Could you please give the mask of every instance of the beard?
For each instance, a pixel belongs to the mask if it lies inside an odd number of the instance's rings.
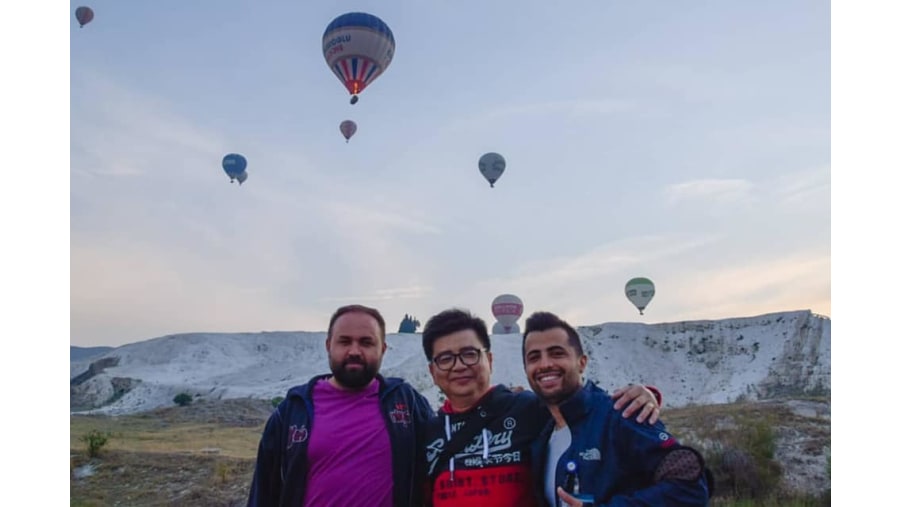
[[[331,369],[336,381],[341,385],[347,388],[355,389],[367,386],[375,377],[378,372],[380,365],[367,363],[362,359],[355,359],[351,358],[340,363],[329,360]],[[348,365],[361,365],[360,369],[348,369]]]
[[[580,376],[577,378],[570,378],[564,374],[562,378],[560,387],[551,391],[544,391],[536,379],[528,379],[534,393],[547,404],[552,405],[559,405],[576,393],[581,386],[581,381]]]

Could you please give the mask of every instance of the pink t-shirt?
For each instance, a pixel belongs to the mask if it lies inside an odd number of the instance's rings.
[[[391,507],[393,503],[392,459],[390,441],[379,405],[378,392],[379,384],[377,380],[362,391],[344,391],[333,386],[326,380],[321,380],[313,388],[313,417],[308,450],[309,468],[307,478],[307,488],[304,505],[308,507],[356,507],[360,506]]]

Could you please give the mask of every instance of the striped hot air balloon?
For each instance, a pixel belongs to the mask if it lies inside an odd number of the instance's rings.
[[[326,28],[323,37],[323,54],[329,67],[343,84],[351,95],[351,104],[355,104],[360,93],[379,76],[384,72],[391,62],[395,48],[394,36],[387,24],[374,15],[360,12],[354,12],[341,15],[333,20]]]

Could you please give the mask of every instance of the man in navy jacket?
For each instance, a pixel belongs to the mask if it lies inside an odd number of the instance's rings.
[[[424,449],[423,444],[425,424],[435,414],[426,399],[401,378],[383,378],[378,372],[386,349],[384,320],[377,310],[359,305],[350,305],[338,309],[330,320],[326,344],[332,374],[317,376],[304,385],[293,387],[269,418],[260,441],[248,507],[289,506],[337,506],[412,507],[422,505]]]
[[[547,405],[553,418],[535,442],[532,454],[532,461],[538,496],[549,506],[576,506],[580,507],[650,505],[683,506],[707,506],[709,497],[702,456],[692,448],[680,445],[659,420],[653,425],[640,424],[623,417],[614,408],[614,399],[592,383],[583,383],[582,377],[588,358],[583,352],[579,335],[569,324],[548,312],[537,312],[527,319],[523,339],[523,358],[527,377],[532,389]]]

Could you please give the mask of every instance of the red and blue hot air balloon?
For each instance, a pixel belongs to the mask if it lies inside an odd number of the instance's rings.
[[[352,96],[350,103],[355,104],[360,93],[379,76],[384,72],[391,62],[394,54],[395,42],[392,32],[385,22],[373,15],[360,12],[354,12],[341,15],[333,20],[326,28],[323,37],[323,54],[328,65]]]
[[[94,16],[93,10],[89,7],[81,6],[76,9],[75,14],[76,20],[80,23],[80,28],[91,21]]]

